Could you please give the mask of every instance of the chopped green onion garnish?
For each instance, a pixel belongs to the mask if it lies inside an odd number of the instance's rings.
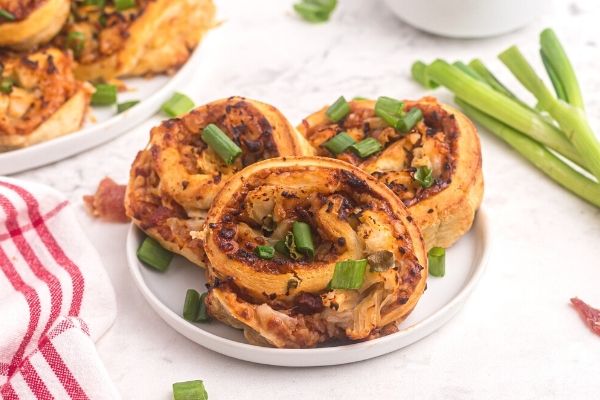
[[[423,117],[422,111],[418,108],[414,107],[403,116],[403,117],[399,119],[397,124],[396,129],[402,132],[407,132],[411,130]]]
[[[85,0],[83,3],[84,6],[94,6],[100,8],[104,7],[105,5],[105,0]]]
[[[297,288],[299,284],[298,280],[294,279],[289,279],[287,285],[287,289],[288,293],[291,289],[293,289]]]
[[[146,237],[137,251],[137,256],[139,260],[143,262],[143,263],[160,271],[165,271],[169,265],[173,257],[174,254],[165,249],[154,239],[150,237]]]
[[[75,56],[75,57],[79,57],[84,47],[85,43],[85,37],[84,33],[75,31],[70,31],[67,35],[66,43],[68,48],[72,50]]]
[[[307,223],[295,221],[293,224],[292,229],[294,240],[295,245],[297,250],[303,254],[308,255],[311,259],[314,255],[314,247],[310,225],[307,224]]]
[[[359,101],[370,100],[366,97],[360,96],[356,96],[351,99],[354,101]]]
[[[15,20],[15,16],[11,13],[8,11],[1,9],[0,10],[0,17],[10,21],[14,21]]]
[[[96,90],[91,98],[91,104],[98,106],[105,106],[114,104],[117,100],[117,89],[115,85],[105,84],[98,84],[94,86]]]
[[[208,395],[206,391],[202,380],[195,380],[194,381],[178,382],[173,384],[173,400],[208,400]]]
[[[401,117],[396,115],[393,115],[384,111],[379,111],[378,116],[382,119],[390,126],[396,128],[398,125]]]
[[[423,167],[418,167],[414,174],[414,179],[419,183],[421,187],[426,188],[430,187],[433,183],[433,178],[431,169],[425,166],[421,166]]]
[[[281,254],[289,257],[289,253],[290,255],[288,248],[284,239],[277,241],[274,245],[274,247],[275,251]]]
[[[411,70],[411,74],[414,80],[421,84],[424,88],[432,89],[436,88],[440,85],[434,81],[430,79],[427,73],[427,65],[421,61],[417,61],[413,63]]]
[[[362,141],[351,146],[350,149],[360,157],[365,158],[370,156],[382,150],[383,147],[380,142],[373,138],[370,137],[363,140]]]
[[[206,322],[210,320],[210,315],[209,317],[205,302],[205,298],[207,297],[208,293],[209,292],[205,292],[200,295],[199,302],[199,307],[198,316],[197,314],[196,322]]]
[[[367,262],[366,258],[359,260],[349,260],[336,263],[334,273],[330,285],[330,289],[358,289],[363,285]]]
[[[293,232],[289,231],[286,235],[284,243],[287,250],[287,255],[294,260],[298,260],[303,258],[303,254],[299,252],[296,246],[294,238]],[[285,252],[282,254],[286,254]]]
[[[133,107],[139,103],[141,101],[137,100],[131,100],[133,101],[128,101],[121,103],[120,102],[117,106],[117,113],[121,113]]]
[[[367,257],[367,261],[371,271],[374,272],[383,272],[394,266],[395,260],[393,252],[386,250],[381,250],[375,252],[371,254]]]
[[[186,293],[183,310],[183,318],[188,321],[195,322],[198,315],[200,304],[199,299],[200,301],[200,295],[196,290],[192,289],[188,289]]]
[[[202,134],[202,140],[208,144],[208,146],[220,156],[226,164],[232,164],[237,157],[242,154],[242,150],[219,128],[215,124],[210,124],[204,128]]]
[[[380,115],[381,113],[388,114],[394,116],[401,116],[404,112],[404,103],[401,101],[393,98],[382,96],[377,99],[375,106],[375,114],[380,117],[386,119]]]
[[[122,11],[136,6],[136,1],[134,0],[114,0],[114,3],[115,7],[118,11]]]
[[[445,249],[440,247],[434,247],[429,250],[428,254],[429,270],[429,274],[436,277],[443,277],[445,274]]]
[[[5,77],[0,80],[0,92],[4,93],[5,94],[11,94],[14,83],[13,79],[9,78],[10,77]]]
[[[337,0],[302,0],[301,2],[294,4],[294,9],[304,20],[311,22],[324,22],[329,19],[330,15],[337,5]]]
[[[161,110],[170,117],[177,117],[188,112],[189,111],[194,108],[194,102],[190,98],[183,94],[177,92],[173,94],[173,96],[161,106]]]
[[[338,122],[348,115],[350,111],[350,107],[346,100],[342,95],[327,109],[326,114],[332,122]]]
[[[255,253],[259,258],[264,259],[272,259],[274,256],[275,251],[274,247],[270,246],[257,246],[255,249]]]
[[[355,141],[348,133],[344,132],[340,132],[335,136],[328,140],[322,145],[328,150],[335,155],[341,154],[342,153],[355,143]]]

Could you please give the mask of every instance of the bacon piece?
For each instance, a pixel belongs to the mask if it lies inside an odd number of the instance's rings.
[[[105,177],[100,183],[96,192],[94,195],[87,195],[82,198],[87,210],[92,216],[111,222],[128,222],[129,218],[126,216],[124,202],[126,185],[120,185],[114,182],[111,178]]]
[[[586,324],[594,333],[600,336],[600,310],[593,308],[581,300],[575,297],[570,299],[571,302]]]

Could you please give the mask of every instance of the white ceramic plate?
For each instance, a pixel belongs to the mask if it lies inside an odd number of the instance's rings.
[[[442,278],[429,277],[428,288],[409,317],[399,325],[399,332],[375,340],[342,346],[307,349],[277,349],[250,345],[245,341],[241,332],[217,321],[196,324],[185,321],[181,316],[186,290],[193,287],[202,293],[206,281],[202,270],[180,256],[175,257],[168,270],[163,274],[141,264],[136,257],[136,251],[144,237],[144,233],[132,225],[129,232],[126,246],[129,266],[136,285],[154,310],[173,328],[191,340],[207,348],[231,357],[258,363],[282,366],[319,366],[343,364],[368,359],[394,351],[409,345],[432,333],[453,317],[464,303],[479,279],[484,269],[490,249],[488,223],[484,210],[479,210],[472,230],[446,253],[446,276]]]
[[[130,78],[122,80],[130,90],[118,94],[118,103],[130,100],[140,100],[139,104],[120,114],[116,114],[116,105],[108,107],[92,107],[89,114],[94,118],[96,122],[87,121],[80,130],[64,136],[21,149],[0,153],[0,175],[11,174],[40,166],[66,158],[110,140],[129,130],[152,116],[183,82],[191,76],[202,56],[203,50],[198,46],[186,64],[173,76],[158,75],[152,78]]]

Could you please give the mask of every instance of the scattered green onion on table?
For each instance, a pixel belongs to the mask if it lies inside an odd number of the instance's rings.
[[[172,95],[172,97],[168,100],[161,106],[161,110],[170,117],[174,118],[186,113],[194,108],[194,103],[190,98],[183,94],[177,92]]]
[[[302,0],[293,6],[295,11],[305,20],[309,22],[316,23],[325,22],[329,20],[331,14],[337,5],[337,0]]]
[[[430,88],[430,81],[447,88],[456,96],[456,102],[469,117],[506,142],[549,177],[581,198],[600,208],[600,144],[587,119],[580,89],[574,69],[555,33],[549,28],[540,34],[540,53],[543,64],[554,89],[554,94],[535,71],[517,47],[513,46],[501,53],[499,58],[516,78],[538,100],[534,108],[520,99],[496,78],[490,70],[477,58],[466,64],[459,62],[452,64],[438,59],[427,65],[418,60],[413,66],[412,71],[414,79]]]
[[[178,382],[173,384],[173,400],[208,400],[208,395],[202,380],[193,380],[195,381]]]

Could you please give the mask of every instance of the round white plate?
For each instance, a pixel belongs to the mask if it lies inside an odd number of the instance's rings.
[[[325,347],[309,349],[277,349],[251,345],[246,342],[241,332],[217,321],[206,323],[189,323],[181,317],[186,290],[193,287],[200,292],[205,290],[204,271],[177,255],[166,272],[160,273],[141,264],[136,257],[136,251],[144,237],[144,233],[132,225],[129,232],[126,246],[129,266],[136,285],[154,310],[174,329],[191,340],[207,348],[228,356],[256,363],[296,367],[334,365],[364,360],[388,353],[409,345],[432,333],[453,317],[464,303],[478,281],[486,264],[490,248],[488,224],[484,211],[480,210],[477,214],[473,227],[457,244],[446,252],[446,276],[442,278],[428,277],[428,288],[409,317],[399,325],[399,332],[370,341],[334,347]]]
[[[61,137],[44,142],[21,149],[0,153],[0,175],[11,174],[40,166],[66,158],[110,140],[125,132],[151,117],[185,80],[189,78],[196,68],[203,52],[200,44],[193,53],[188,61],[177,73],[172,76],[159,75],[151,78],[130,78],[122,80],[130,90],[118,94],[118,103],[130,100],[140,100],[139,104],[120,114],[116,114],[116,105],[105,107],[92,107],[84,126],[79,130]],[[94,118],[95,122],[90,121],[90,116]]]

